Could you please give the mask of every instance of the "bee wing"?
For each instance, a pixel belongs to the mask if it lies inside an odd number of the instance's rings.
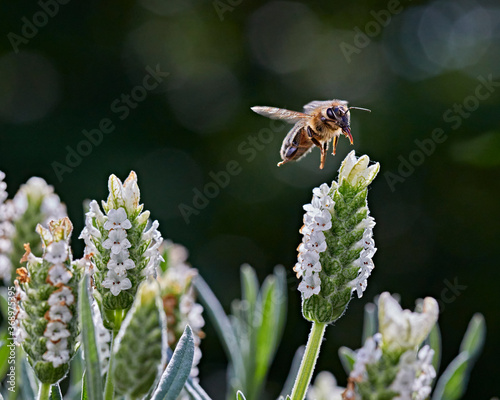
[[[329,100],[325,101],[313,101],[304,105],[304,112],[308,114],[309,114],[313,111],[318,108],[328,108],[333,106],[334,105],[343,105],[347,107],[348,102],[347,101],[339,100]]]
[[[255,106],[250,109],[258,114],[272,119],[283,120],[289,123],[296,123],[304,119],[309,118],[309,116],[303,113],[279,108],[263,106]]]

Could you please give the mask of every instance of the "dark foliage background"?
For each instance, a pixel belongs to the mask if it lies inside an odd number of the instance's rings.
[[[498,189],[500,158],[499,85],[476,89],[485,80],[500,81],[500,7],[497,1],[378,1],[332,2],[159,0],[66,2],[44,20],[42,5],[33,1],[9,1],[1,3],[0,78],[0,169],[6,172],[11,195],[33,174],[47,179],[66,203],[77,234],[83,226],[82,201],[87,198],[105,199],[108,175],[113,173],[124,179],[131,169],[137,172],[143,200],[166,237],[188,247],[191,261],[212,286],[226,309],[239,293],[239,266],[248,261],[263,279],[277,263],[291,268],[295,262],[303,204],[309,202],[312,188],[335,178],[339,163],[351,148],[381,163],[382,169],[369,194],[372,214],[377,219],[375,270],[363,299],[353,301],[347,314],[328,332],[317,370],[331,369],[343,385],[346,380],[336,353],[339,346],[360,347],[363,305],[383,290],[401,293],[403,306],[412,308],[416,298],[432,295],[444,306],[440,321],[444,337],[444,364],[451,362],[473,312],[485,314],[488,330],[485,350],[473,371],[466,399],[488,399],[499,392],[498,343],[499,334]],[[299,110],[312,99],[346,98],[351,104],[372,109],[372,114],[352,111],[353,148],[341,137],[336,158],[329,155],[325,170],[319,170],[319,152],[315,150],[301,162],[276,168],[280,146],[288,127],[263,131],[271,122],[249,111],[252,105],[270,105]],[[296,281],[290,278],[289,316],[285,336],[271,374],[268,392],[273,396],[279,392],[295,349],[305,342],[309,326],[301,317]],[[215,398],[224,381],[225,357],[209,323],[201,368],[202,383]],[[194,189],[202,191],[233,160],[240,166],[227,185],[186,223],[178,206],[193,206]],[[83,130],[95,130],[106,117],[115,129],[89,150],[85,147]],[[147,66],[169,73],[154,90],[141,90]],[[90,153],[62,171],[69,153],[78,150]],[[430,145],[433,130],[441,128],[447,140]],[[131,94],[146,97],[125,107],[121,95]],[[415,141],[426,142],[429,155],[423,155]],[[74,247],[78,257],[83,247],[75,234]],[[459,291],[453,294],[445,282],[458,283]],[[24,27],[35,19],[38,33]]]

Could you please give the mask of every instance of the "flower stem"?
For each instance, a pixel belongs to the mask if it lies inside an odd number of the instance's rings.
[[[104,399],[107,400],[113,400],[114,398],[114,384],[113,380],[112,371],[114,359],[114,355],[113,348],[114,340],[116,335],[114,331],[112,333],[112,337],[110,345],[110,356],[108,365],[108,369],[106,378],[104,394]]]
[[[40,386],[37,400],[49,400],[50,391],[51,385],[47,383],[42,383]]]
[[[292,391],[291,398],[293,400],[303,400],[310,383],[314,369],[316,361],[318,357],[321,344],[325,330],[327,324],[323,323],[313,322],[311,332],[309,336],[308,341],[304,355],[302,359],[299,371]]]

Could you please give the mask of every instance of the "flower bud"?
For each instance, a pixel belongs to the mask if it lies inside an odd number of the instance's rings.
[[[439,307],[437,301],[430,297],[426,297],[423,302],[423,308],[421,313],[403,310],[398,301],[391,296],[388,292],[383,292],[379,298],[379,329],[382,336],[382,347],[389,352],[401,354],[408,350],[414,349],[424,341],[437,321],[439,313]]]
[[[332,323],[343,315],[354,291],[361,297],[367,285],[367,279],[374,267],[372,258],[376,250],[372,236],[372,229],[375,223],[369,212],[367,204],[367,186],[373,181],[379,170],[378,162],[369,167],[369,156],[356,157],[352,151],[342,163],[339,174],[339,182],[333,181],[331,186],[324,184],[314,189],[312,202],[304,206],[304,225],[301,230],[304,239],[298,248],[298,261],[294,269],[301,281],[298,288],[303,298],[302,309],[304,317],[308,320],[323,323]]]

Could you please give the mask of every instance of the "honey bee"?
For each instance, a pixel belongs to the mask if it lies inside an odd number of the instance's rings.
[[[339,100],[329,100],[327,101],[312,101],[304,106],[304,112],[298,112],[279,108],[263,106],[256,106],[251,108],[254,112],[272,119],[282,120],[288,123],[294,123],[293,127],[288,133],[283,141],[280,153],[282,160],[278,165],[278,167],[290,161],[295,161],[301,158],[311,150],[314,145],[320,148],[321,152],[320,170],[324,168],[326,156],[330,140],[333,140],[333,155],[335,155],[339,136],[342,134],[350,140],[351,146],[353,143],[353,139],[350,128],[350,109],[357,109],[371,112],[368,109],[356,107],[347,107],[347,101]]]

